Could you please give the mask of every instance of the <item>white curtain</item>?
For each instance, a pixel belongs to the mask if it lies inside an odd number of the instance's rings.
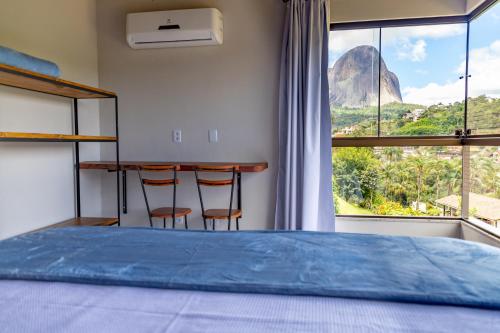
[[[331,141],[331,118],[329,106],[329,92],[327,74],[328,64],[329,16],[329,0],[290,0],[287,4],[287,10],[283,38],[281,69],[279,117],[279,162],[278,185],[275,224],[275,229],[322,231],[334,231],[334,208],[332,188]]]

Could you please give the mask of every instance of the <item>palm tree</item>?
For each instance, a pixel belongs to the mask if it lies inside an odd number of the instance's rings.
[[[435,201],[436,200],[440,198],[441,186],[441,178],[447,173],[443,172],[445,169],[444,163],[445,165],[445,161],[439,160],[439,159],[431,163],[430,177],[433,181],[433,185],[435,197]]]
[[[447,195],[450,195],[454,193],[457,185],[460,181],[462,172],[461,171],[461,160],[450,160],[443,163],[443,176],[442,174],[444,184],[447,186]]]
[[[413,171],[415,176],[416,195],[417,209],[418,210],[420,201],[421,203],[421,198],[424,188],[425,180],[431,161],[429,157],[427,152],[420,150],[416,154],[410,157],[407,160],[409,170]]]
[[[471,191],[478,193],[480,193],[496,195],[499,190],[500,184],[500,165],[491,158],[492,152],[487,148],[481,148],[478,152],[471,157]]]
[[[401,160],[403,153],[402,149],[398,147],[385,147],[382,152],[388,162],[391,163]]]

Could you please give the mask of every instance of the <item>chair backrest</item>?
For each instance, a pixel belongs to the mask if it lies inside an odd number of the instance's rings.
[[[172,219],[175,219],[176,197],[176,189],[178,184],[180,183],[177,177],[177,173],[180,169],[180,165],[174,164],[169,164],[167,165],[144,165],[137,168],[138,173],[140,180],[142,189],[151,226],[152,226],[151,212],[146,191],[145,186],[162,187],[173,186],[173,204]],[[173,178],[151,179],[143,177],[143,172],[160,173],[173,172]]]
[[[239,171],[239,165],[216,165],[218,166],[210,165],[199,165],[194,168],[198,190],[199,197],[202,211],[206,211],[205,210],[201,188],[202,186],[209,187],[218,187],[231,186],[230,198],[229,207],[229,214],[228,219],[230,220],[231,216],[231,212],[233,204],[234,191],[234,187],[236,179],[236,175]],[[231,173],[231,179],[220,179],[216,180],[210,179],[204,179],[199,177],[199,172],[206,173]]]

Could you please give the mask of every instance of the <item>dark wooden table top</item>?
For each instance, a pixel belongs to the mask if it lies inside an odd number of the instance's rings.
[[[181,168],[181,171],[193,171],[195,166],[202,165],[218,166],[233,165],[239,166],[242,173],[261,172],[268,168],[268,162],[258,162],[254,163],[248,162],[243,163],[241,162],[190,162],[168,161],[120,161],[120,170],[136,170],[138,167],[146,165],[164,165],[179,164]],[[116,162],[112,161],[88,161],[80,163],[80,169],[99,170],[116,170]]]

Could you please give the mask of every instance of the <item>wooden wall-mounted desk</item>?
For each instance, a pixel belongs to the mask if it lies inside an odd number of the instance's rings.
[[[214,166],[221,165],[239,165],[240,171],[237,175],[237,199],[238,209],[242,210],[241,197],[242,190],[241,181],[241,173],[249,173],[262,172],[268,168],[268,162],[245,163],[237,162],[189,162],[165,161],[161,162],[157,161],[120,161],[120,172],[122,172],[122,180],[123,184],[122,188],[123,192],[123,213],[127,214],[127,171],[132,170],[136,170],[142,166],[147,165],[164,165],[179,164],[181,168],[181,171],[193,171],[197,165],[210,165]],[[110,172],[116,171],[116,163],[111,161],[92,161],[88,162],[84,162],[80,163],[80,169],[95,170],[106,170]]]
[[[266,162],[249,163],[233,162],[196,162],[156,161],[120,161],[120,167],[121,171],[125,170],[137,170],[137,168],[146,165],[164,165],[179,164],[181,168],[181,171],[193,171],[195,166],[200,165],[209,165],[213,166],[222,165],[235,165],[239,166],[242,173],[261,172],[268,168],[268,163]],[[80,169],[88,169],[101,170],[116,171],[116,163],[111,161],[91,161],[89,162],[84,162],[80,163]]]

